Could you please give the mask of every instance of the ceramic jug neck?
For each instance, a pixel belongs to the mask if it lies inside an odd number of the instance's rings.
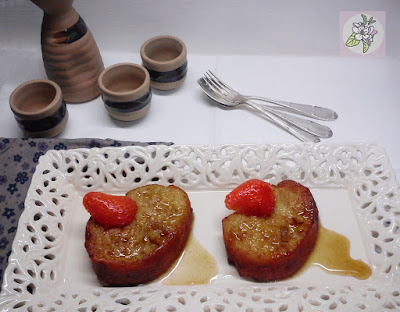
[[[43,10],[46,14],[53,15],[58,15],[63,12],[65,12],[71,9],[72,7],[73,0],[31,0],[33,3]]]
[[[79,15],[75,9],[71,7],[71,9],[63,12],[59,12],[58,15],[44,13],[42,26],[48,30],[53,31],[57,31],[68,28],[75,24],[78,20],[79,19]]]
[[[32,2],[44,11],[43,24],[44,28],[51,31],[58,31],[64,28],[68,28],[76,23],[79,17],[79,15],[76,11],[72,6],[73,0],[56,0],[58,1],[50,0],[31,0]]]

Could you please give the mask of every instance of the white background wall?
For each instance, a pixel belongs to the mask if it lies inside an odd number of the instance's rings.
[[[400,56],[400,0],[340,0],[336,1],[330,0],[277,1],[267,0],[89,0],[75,0],[74,5],[91,29],[99,46],[102,51],[111,50],[137,52],[143,42],[149,37],[160,34],[169,34],[178,36],[185,41],[191,53],[210,54],[310,55],[339,55],[339,11],[385,11],[387,23],[386,32],[387,39],[386,56]],[[39,40],[42,11],[27,0],[0,0],[0,48],[39,49]]]

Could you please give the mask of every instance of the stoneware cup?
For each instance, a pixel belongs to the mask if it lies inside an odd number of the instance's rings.
[[[140,52],[143,64],[149,72],[151,81],[151,86],[160,90],[171,90],[181,85],[185,79],[187,71],[187,49],[183,41],[178,38],[171,36],[164,35],[162,36],[158,36],[148,39],[141,47]]]
[[[55,82],[48,80],[31,80],[21,85],[14,90],[10,96],[9,103],[19,127],[24,131],[24,135],[28,137],[53,137],[62,132],[66,125],[68,120],[68,113],[64,99],[60,88]]]
[[[144,116],[148,111],[150,107],[152,94],[151,93],[149,72],[144,67],[137,64],[129,63],[120,63],[107,68],[99,76],[98,81],[103,101],[107,110],[111,117],[118,120],[125,121],[129,121],[136,120]]]

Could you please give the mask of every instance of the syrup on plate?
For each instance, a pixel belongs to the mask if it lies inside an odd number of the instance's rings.
[[[183,252],[176,265],[172,266],[174,268],[169,272],[167,273],[166,277],[162,278],[161,283],[165,285],[191,285],[208,284],[218,273],[218,267],[216,262],[212,255],[193,237],[193,234],[190,234],[187,244]]]
[[[370,267],[362,261],[351,258],[350,253],[350,242],[348,238],[338,233],[320,226],[318,237],[316,244],[313,251],[309,257],[306,263],[301,270],[301,272],[311,265],[320,267],[328,273],[347,276],[352,276],[358,279],[366,279],[370,277],[372,272]]]
[[[350,253],[350,242],[348,238],[338,233],[320,226],[318,237],[316,244],[306,263],[296,275],[302,272],[311,266],[318,266],[328,273],[338,275],[351,276],[358,279],[366,279],[370,277],[372,272],[370,267],[362,261],[351,258]],[[192,285],[207,284],[218,275],[218,267],[214,258],[191,234],[188,239],[184,252],[175,265],[173,265],[171,270],[161,277],[160,282],[165,285]]]

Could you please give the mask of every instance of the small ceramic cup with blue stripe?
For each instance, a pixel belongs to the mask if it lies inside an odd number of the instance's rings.
[[[184,82],[187,72],[187,49],[183,41],[173,36],[163,35],[151,38],[144,42],[140,50],[143,66],[149,71],[151,83],[151,86],[160,90],[170,90],[179,86]]]
[[[65,101],[64,101],[61,89],[58,84],[50,80],[44,79],[39,79],[26,82],[17,87],[11,94],[9,100],[10,107],[13,112],[18,125],[23,131],[25,137],[36,138],[43,137],[41,138],[55,137],[65,129],[68,119],[68,113]]]
[[[143,66],[132,63],[119,63],[105,69],[100,75],[98,79],[98,83],[101,91],[101,95],[107,111],[112,118],[123,121],[131,121],[136,120],[144,116],[150,109],[152,93],[151,94],[150,79],[148,71]]]

